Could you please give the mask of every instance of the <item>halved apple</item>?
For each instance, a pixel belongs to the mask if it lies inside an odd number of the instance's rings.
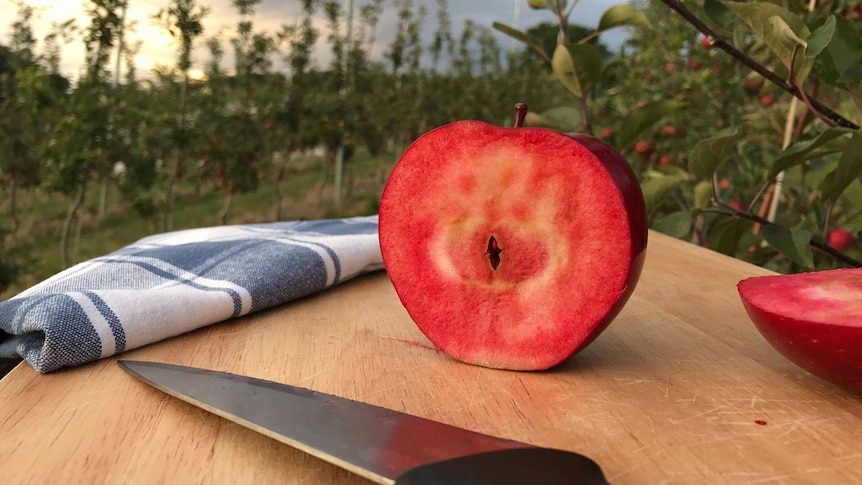
[[[379,212],[379,234],[384,263],[399,298],[421,331],[440,349],[458,360],[483,366],[519,370],[538,370],[552,367],[588,345],[603,331],[627,301],[640,275],[648,236],[643,196],[635,176],[625,159],[608,145],[592,137],[537,128],[502,128],[476,121],[460,121],[434,130],[415,140],[397,163],[385,188]]]
[[[862,269],[841,269],[798,274],[755,277],[740,281],[738,290],[747,313],[766,340],[778,351],[797,365],[822,378],[862,393]]]

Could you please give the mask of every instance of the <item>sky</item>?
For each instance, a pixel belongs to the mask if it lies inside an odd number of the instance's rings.
[[[154,24],[150,17],[171,0],[130,0],[127,20],[135,25],[127,35],[130,41],[142,40],[143,44],[136,60],[141,75],[159,65],[174,65],[176,56],[176,46],[169,35]],[[496,21],[514,26],[516,6],[520,1],[519,28],[525,30],[538,23],[555,20],[550,12],[530,9],[524,0],[449,0],[449,10],[455,36],[459,33],[465,20],[469,19],[477,24],[489,27]],[[25,0],[26,3],[37,8],[37,16],[33,24],[37,38],[41,39],[48,33],[52,24],[75,18],[80,27],[85,27],[84,0]],[[296,21],[301,15],[301,0],[265,0],[256,8],[255,29],[275,33],[282,24]],[[220,33],[227,43],[238,17],[229,0],[200,0],[201,4],[209,7],[211,13],[204,19],[205,38]],[[394,36],[397,23],[397,10],[392,0],[386,0],[383,15],[377,29],[375,46],[372,50],[372,57],[380,59]],[[574,9],[569,22],[594,27],[605,10],[622,0],[582,0]],[[63,48],[62,74],[75,78],[80,71],[84,56],[83,43],[76,41]],[[14,0],[0,0],[0,43],[7,43],[17,9]],[[414,0],[414,4],[426,6],[428,12],[422,38],[430,39],[437,25],[437,0]],[[315,48],[315,59],[318,67],[325,67],[331,57],[323,34]],[[625,30],[616,29],[602,35],[601,40],[613,50],[625,40]],[[192,71],[200,72],[208,57],[202,42],[197,42]],[[498,33],[501,46],[506,49],[512,46],[512,40]],[[368,0],[353,0],[356,13]],[[325,19],[319,18],[317,27],[325,33]]]

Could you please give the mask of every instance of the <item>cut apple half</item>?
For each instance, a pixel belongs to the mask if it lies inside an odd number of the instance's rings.
[[[747,313],[766,340],[778,351],[797,365],[822,378],[862,393],[862,269],[841,269],[798,274],[755,277],[740,281],[738,290]]]
[[[611,322],[633,291],[642,267],[648,234],[643,199],[636,177],[625,160],[613,148],[587,135],[568,135],[540,128],[502,128],[476,121],[462,121],[433,130],[412,143],[395,166],[383,193],[379,214],[379,234],[384,263],[399,298],[421,331],[441,350],[460,361],[489,367],[522,370],[541,370],[555,365],[589,344]]]

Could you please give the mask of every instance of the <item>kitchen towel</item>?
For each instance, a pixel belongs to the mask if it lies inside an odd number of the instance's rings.
[[[178,231],[146,237],[113,253],[78,264],[0,304],[0,357],[23,357],[37,372],[46,373],[100,359],[221,321],[249,314],[318,292],[363,273],[383,269],[377,234],[377,216],[353,218],[226,226]]]

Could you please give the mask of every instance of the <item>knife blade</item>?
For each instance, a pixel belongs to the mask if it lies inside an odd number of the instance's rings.
[[[124,360],[118,363],[130,374],[165,393],[308,453],[380,484],[391,485],[460,484],[607,484],[601,469],[594,461],[577,453],[540,447],[487,435],[388,409],[286,384],[221,372],[162,363]]]

